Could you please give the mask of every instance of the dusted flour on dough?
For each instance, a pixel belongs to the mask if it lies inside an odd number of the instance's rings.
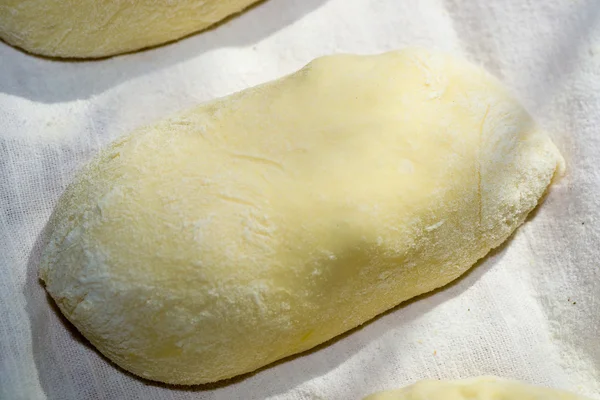
[[[41,263],[41,278],[64,314],[101,352],[125,369],[151,380],[185,384],[212,382],[248,372],[290,355],[307,350],[363,323],[403,301],[450,283],[506,238],[524,221],[563,164],[557,149],[526,112],[491,75],[476,66],[443,54],[413,49],[373,56],[341,55],[319,58],[293,75],[197,107],[118,140],[93,160],[66,190],[51,220],[51,235]]]
[[[402,389],[382,392],[368,396],[363,400],[588,400],[587,398],[568,392],[533,386],[492,377],[483,377],[459,381],[422,381]]]
[[[11,44],[33,53],[47,56],[71,58],[97,58],[137,50],[175,40],[208,27],[228,16],[241,10],[258,0],[62,0],[0,0],[0,38]]]

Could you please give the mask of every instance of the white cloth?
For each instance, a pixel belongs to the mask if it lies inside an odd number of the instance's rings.
[[[600,399],[600,102],[600,5],[597,0],[512,0],[482,1],[440,0],[269,0],[206,32],[152,50],[92,62],[63,62],[32,57],[0,42],[0,399],[17,399],[357,399],[374,391],[399,387],[423,378],[460,378],[489,374],[570,390]],[[97,353],[53,307],[36,277],[42,231],[53,208],[77,168],[109,142],[136,127],[156,121],[177,110],[290,73],[317,56],[339,52],[376,53],[409,45],[417,45],[454,51],[482,64],[506,83],[551,134],[567,160],[568,176],[552,189],[545,202],[512,239],[451,286],[411,301],[354,331],[308,353],[280,362],[240,379],[214,385],[187,388],[171,387],[142,381],[120,370]]]

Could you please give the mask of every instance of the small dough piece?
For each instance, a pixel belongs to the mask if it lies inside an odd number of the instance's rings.
[[[204,29],[232,14],[242,10],[258,0],[176,0],[172,1],[140,0],[0,0],[0,38],[8,43],[32,53],[47,56],[66,58],[98,58],[141,49],[165,43]]]
[[[482,377],[458,381],[442,381],[426,380],[399,390],[385,391],[368,396],[362,400],[589,400],[588,398],[564,391],[528,385],[521,383],[493,377]]]
[[[450,283],[511,234],[535,206],[563,162],[555,146],[497,80],[478,67],[444,54],[412,49],[375,56],[339,55],[317,59],[293,75],[208,103],[141,130],[114,143],[89,164],[65,191],[51,220],[51,236],[41,264],[41,278],[64,314],[106,356],[130,372],[158,381],[187,384],[211,382],[249,372],[287,356],[307,350],[365,322],[404,301]]]

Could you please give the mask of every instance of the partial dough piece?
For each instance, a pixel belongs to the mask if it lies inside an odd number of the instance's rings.
[[[429,380],[420,382],[402,389],[382,392],[368,396],[362,400],[591,400],[585,397],[563,391],[528,385],[521,383],[493,377],[484,377],[458,381],[437,381]]]
[[[46,56],[66,58],[98,58],[141,49],[177,39],[206,28],[234,13],[241,11],[258,0],[179,0],[175,1],[137,0],[0,0],[0,39],[29,52]]]
[[[504,241],[525,219],[563,164],[556,147],[498,81],[478,67],[446,55],[414,49],[373,56],[340,55],[321,58],[291,76],[202,105],[117,141],[90,163],[66,190],[51,220],[51,236],[41,264],[41,278],[65,315],[105,355],[132,373],[154,380],[186,384],[211,382],[249,372],[282,358],[312,348],[413,297],[443,286],[457,278],[490,250]]]

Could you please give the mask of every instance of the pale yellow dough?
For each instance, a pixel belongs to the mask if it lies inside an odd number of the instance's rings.
[[[589,400],[587,398],[568,392],[533,386],[492,377],[483,377],[459,381],[422,381],[402,389],[376,393],[365,398],[362,400]]]
[[[282,358],[313,347],[363,323],[403,301],[445,285],[460,276],[491,249],[501,243],[526,219],[563,163],[555,146],[497,80],[477,67],[447,55],[412,49],[375,56],[339,55],[320,58],[293,75],[196,107],[117,141],[95,158],[65,191],[51,220],[51,236],[41,264],[41,278],[65,315],[104,354],[125,369],[149,379],[184,384],[211,382],[249,372]]]
[[[245,8],[258,0],[0,0],[0,39],[32,53],[48,56],[67,58],[97,58],[141,49],[174,40],[206,28],[228,16]]]

